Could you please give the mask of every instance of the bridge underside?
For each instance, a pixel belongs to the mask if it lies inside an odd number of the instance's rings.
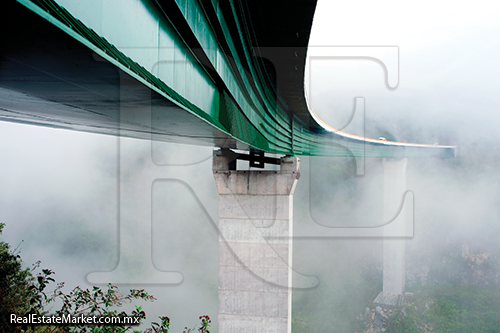
[[[254,150],[291,155],[344,156],[366,157],[453,156],[453,147],[406,144],[368,139],[328,129],[314,119],[309,112],[303,88],[306,52],[316,1],[278,1],[266,6],[259,2],[234,0],[208,2],[161,0],[90,1],[84,5],[67,0],[10,0],[3,8],[0,19],[3,37],[0,55],[0,120],[82,131],[170,142],[247,150]]]
[[[37,15],[17,4],[8,14],[20,19],[12,20],[1,19],[16,34],[5,34],[2,40],[2,54],[0,72],[0,120],[34,125],[96,133],[187,144],[227,147],[249,149],[249,146],[238,141],[208,123],[199,117],[190,113],[129,75],[78,41]],[[153,120],[145,123],[142,118],[149,119],[148,112]],[[28,26],[25,21],[32,22]]]

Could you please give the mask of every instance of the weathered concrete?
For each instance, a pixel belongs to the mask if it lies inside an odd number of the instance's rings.
[[[219,300],[218,333],[261,332],[273,333],[291,332],[291,280],[292,272],[290,266],[292,255],[292,240],[293,194],[299,175],[299,160],[295,157],[281,159],[280,171],[244,171],[228,170],[228,158],[220,154],[214,154],[213,171],[219,193],[219,228],[220,232],[219,245],[219,284],[218,288]]]
[[[391,221],[391,225],[396,228],[388,228],[384,231],[383,252],[383,290],[377,297],[374,302],[380,304],[397,306],[400,302],[401,297],[404,293],[405,285],[405,258],[406,242],[404,238],[406,225],[405,220],[404,195],[406,191],[406,173],[407,159],[385,159],[383,160],[384,170],[384,221],[387,222]],[[393,237],[399,235],[400,237]]]

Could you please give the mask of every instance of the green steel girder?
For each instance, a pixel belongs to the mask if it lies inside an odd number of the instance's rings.
[[[316,0],[267,2],[235,0],[190,1],[186,0],[88,0],[84,2],[63,0],[9,0],[8,16],[14,16],[17,23],[5,45],[0,58],[0,120],[12,121],[101,133],[174,142],[243,149],[255,149],[274,153],[304,155],[379,157],[430,156],[453,157],[455,147],[398,143],[363,138],[329,129],[310,113],[304,95],[303,82],[308,39]]]

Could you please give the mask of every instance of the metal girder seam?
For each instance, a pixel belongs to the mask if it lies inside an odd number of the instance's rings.
[[[20,3],[57,27],[92,50],[111,63],[178,106],[188,112],[207,122],[222,132],[235,139],[250,146],[255,146],[259,149],[266,150],[268,146],[267,142],[255,135],[252,136],[253,140],[247,141],[243,138],[232,135],[219,120],[212,117],[172,89],[162,81],[136,62],[125,55],[105,39],[89,28],[76,18],[63,7],[59,5],[53,0],[16,0]]]
[[[269,110],[270,109],[269,102],[258,93],[256,85],[255,84],[259,82],[252,83],[245,72],[244,67],[252,68],[252,66],[244,66],[238,54],[237,47],[230,34],[229,29],[222,15],[217,16],[215,13],[219,10],[209,6],[212,4],[207,4],[203,6],[209,22],[216,35],[216,39],[225,57],[230,56],[233,63],[231,67],[240,90],[245,94],[246,101],[242,101],[237,98],[245,113],[253,123],[258,122],[284,134],[291,132],[279,117],[275,117]],[[255,112],[260,118],[262,122],[257,119],[253,118],[249,112]],[[250,109],[245,108],[245,103],[249,103]],[[269,129],[267,132],[270,133]]]
[[[226,57],[231,54],[231,59],[237,63],[232,66],[231,74],[233,74],[232,78],[228,78],[223,75],[223,69],[217,67],[221,64],[215,64],[213,59],[208,55],[203,56],[202,65],[210,72],[218,72],[220,76],[217,83],[223,91],[227,91],[229,98],[233,99],[238,110],[233,110],[236,112],[242,112],[244,116],[249,119],[244,120],[245,126],[254,126],[258,132],[262,133],[257,124],[267,123],[267,126],[273,128],[279,132],[275,119],[268,120],[262,113],[257,112],[258,119],[252,116],[249,110],[257,111],[263,103],[262,99],[256,98],[247,88],[250,84],[246,79],[245,75],[240,73],[241,63],[235,54],[233,41],[222,36],[215,31],[218,27],[221,31],[220,22],[214,22],[214,13],[208,8],[199,4],[195,1],[183,3],[183,8],[177,6],[181,5],[176,1],[172,0],[155,0],[164,14],[174,27],[178,26],[178,30],[182,30],[185,37],[191,41],[186,43],[190,49],[195,49],[199,50],[198,55],[206,51],[208,47],[215,45],[220,48],[221,54]],[[235,133],[232,127],[227,129],[237,138],[239,133]],[[162,6],[168,6],[168,16]],[[243,94],[243,99],[241,99],[235,89]],[[256,148],[266,150],[268,149],[260,145]],[[206,20],[198,20],[207,14]],[[178,18],[177,11],[183,18],[182,20]],[[225,125],[228,123],[221,119],[221,123]],[[226,59],[226,63],[230,66],[231,62]],[[232,83],[232,81],[236,82],[236,89]],[[272,141],[269,136],[267,136],[268,141]],[[202,28],[197,28],[198,25],[202,25]],[[211,43],[209,39],[215,40]],[[252,137],[256,136],[255,132]]]

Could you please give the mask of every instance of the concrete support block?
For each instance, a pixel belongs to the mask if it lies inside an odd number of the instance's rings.
[[[398,306],[401,297],[404,293],[405,285],[405,263],[406,241],[402,238],[405,233],[405,223],[404,195],[406,191],[406,173],[407,159],[391,159],[385,158],[383,162],[384,168],[384,222],[393,221],[404,222],[396,224],[398,229],[390,228],[387,236],[401,235],[401,238],[384,237],[383,246],[383,290],[377,297],[374,302],[380,304]]]
[[[292,218],[293,211],[292,208],[292,196],[282,195],[273,195],[233,194],[223,194],[219,196],[219,218],[228,219],[273,220],[288,220]]]
[[[213,174],[219,193],[219,284],[218,288],[219,300],[218,333],[253,332],[291,332],[291,275],[292,242],[293,194],[299,175],[299,160],[295,157],[281,159],[280,171],[244,171],[228,170],[228,158],[222,155],[214,154]]]
[[[219,323],[219,332],[248,333],[265,333],[286,332],[288,329],[288,322],[286,318],[256,316],[228,315],[219,313],[218,321]]]

